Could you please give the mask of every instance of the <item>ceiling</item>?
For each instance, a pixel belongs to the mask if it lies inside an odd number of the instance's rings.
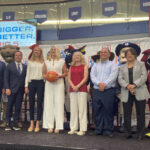
[[[78,0],[0,0],[0,4],[1,6],[4,5],[9,5],[7,6],[12,5],[20,5],[27,4],[25,5],[30,4],[44,4],[48,3],[46,4],[51,3],[60,3],[67,2],[76,1],[80,1]]]

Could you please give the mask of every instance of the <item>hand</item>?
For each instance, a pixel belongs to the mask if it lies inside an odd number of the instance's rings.
[[[73,89],[74,92],[77,92],[79,90],[78,86],[74,86]]]
[[[104,91],[104,90],[106,86],[106,84],[104,83],[100,83],[98,84],[99,88],[100,91]]]
[[[58,75],[57,79],[62,78],[62,75]]]
[[[128,84],[127,86],[128,90],[133,89],[137,86],[133,84]]]
[[[99,87],[99,91],[104,91],[105,88],[103,87]]]
[[[136,93],[136,90],[134,89],[130,89],[130,93],[133,95],[137,94]]]
[[[29,91],[28,87],[25,87],[25,93],[28,94],[29,92]]]
[[[6,89],[6,94],[7,96],[11,95],[11,90],[10,89]]]
[[[116,95],[119,100],[121,95],[121,94],[118,94]]]

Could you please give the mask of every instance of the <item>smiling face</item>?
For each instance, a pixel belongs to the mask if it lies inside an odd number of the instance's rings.
[[[50,51],[50,55],[53,57],[56,56],[56,50],[57,50],[56,46],[52,46]]]
[[[110,55],[110,53],[108,49],[106,48],[102,48],[102,50],[100,52],[100,57],[101,61],[105,61],[109,59]]]
[[[134,62],[136,58],[136,54],[133,54],[135,53],[130,50],[128,50],[125,54],[127,61],[128,62]]]
[[[19,51],[15,53],[14,58],[16,62],[20,63],[22,60],[22,52]]]
[[[35,47],[33,53],[35,57],[40,57],[40,56],[42,52],[40,48],[41,47]]]
[[[76,62],[80,62],[81,60],[81,52],[75,52],[73,56],[74,61]]]

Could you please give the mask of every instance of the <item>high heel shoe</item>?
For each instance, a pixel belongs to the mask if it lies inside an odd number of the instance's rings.
[[[39,132],[40,130],[39,126],[38,128],[37,126],[34,130],[34,132]]]
[[[28,132],[30,132],[34,131],[34,126],[30,126],[28,129]]]
[[[54,133],[59,134],[59,130],[57,129],[55,129]]]
[[[48,128],[48,133],[53,133],[53,129],[51,127],[49,130]]]

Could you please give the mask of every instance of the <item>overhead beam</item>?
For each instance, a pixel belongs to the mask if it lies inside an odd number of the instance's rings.
[[[33,1],[29,0],[26,0],[22,1],[18,1],[20,2],[14,1],[0,1],[0,6],[9,6],[24,5],[33,5],[48,4],[52,4],[61,3],[68,2],[79,1],[81,0],[35,0]]]

